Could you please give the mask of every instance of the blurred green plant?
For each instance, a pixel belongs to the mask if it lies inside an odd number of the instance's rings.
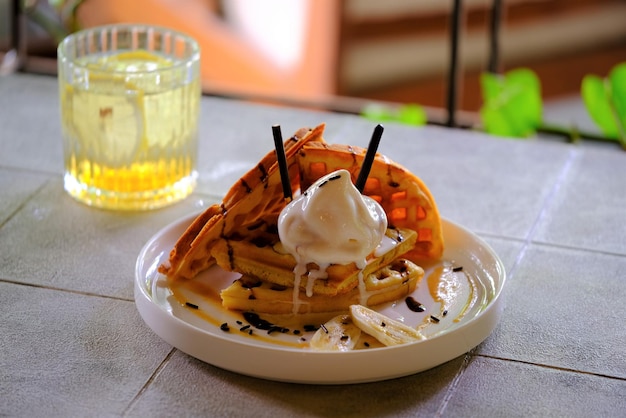
[[[486,132],[494,135],[521,138],[534,135],[542,123],[542,105],[540,80],[532,70],[525,68],[519,68],[504,74],[481,73],[480,82],[483,98],[483,105],[480,110],[480,116],[483,128]]]
[[[595,75],[584,76],[581,86],[581,95],[587,111],[602,133],[581,132],[575,124],[569,127],[546,124],[542,119],[542,110],[541,85],[538,77],[532,70],[525,68],[514,69],[505,74],[483,73],[480,79],[483,101],[483,105],[480,110],[480,118],[483,131],[494,135],[518,138],[533,136],[537,132],[565,137],[570,142],[576,142],[583,138],[597,141],[619,143],[626,151],[626,62],[619,64],[612,68],[607,77],[603,78]],[[397,122],[412,125],[423,125],[428,123],[426,114],[422,107],[416,104],[408,104],[393,108],[379,104],[370,104],[362,110],[361,115],[376,122]]]
[[[393,109],[387,106],[376,104],[370,104],[361,109],[361,115],[367,119],[378,123],[391,122],[416,126],[421,126],[427,124],[427,116],[422,106],[415,104],[408,104],[400,105]]]
[[[50,0],[46,1],[28,0],[23,0],[20,7],[24,14],[33,22],[40,26],[57,44],[70,33],[79,29],[76,19],[76,12],[78,8],[85,0]]]
[[[626,149],[626,63],[621,63],[612,68],[607,77],[603,78],[596,75],[586,75],[583,79],[581,87],[581,95],[588,112],[592,119],[606,137],[619,142],[622,148]]]
[[[79,29],[78,23],[76,17],[77,10],[79,7],[86,0],[48,0],[50,4],[54,7],[69,32],[73,32]]]

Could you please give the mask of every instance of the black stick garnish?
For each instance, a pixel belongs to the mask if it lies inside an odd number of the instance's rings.
[[[192,304],[194,303],[186,302],[185,305],[193,309],[199,309],[198,305]]]
[[[284,147],[280,125],[273,125],[272,128],[276,152],[277,159],[279,167],[280,173],[284,196],[289,202],[292,198],[292,193],[291,186],[288,169],[287,161],[284,149]]]
[[[451,270],[454,272],[459,272],[463,270],[463,267],[461,266],[457,267],[455,267]]]
[[[373,133],[360,171],[355,185],[357,189],[362,193],[374,159],[381,139],[384,128],[380,123],[375,128]]]
[[[430,318],[433,322],[438,323],[440,322],[440,319],[436,317],[431,315]]]

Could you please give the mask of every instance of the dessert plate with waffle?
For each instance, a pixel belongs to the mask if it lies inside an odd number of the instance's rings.
[[[491,333],[501,316],[505,271],[499,258],[483,240],[464,228],[441,217],[432,194],[421,179],[386,155],[370,153],[361,147],[328,143],[323,137],[324,124],[313,128],[300,129],[239,179],[220,202],[176,222],[158,232],[142,249],[136,263],[135,301],[142,318],[157,335],[179,350],[213,365],[247,375],[279,381],[325,384],[340,384],[384,380],[416,373],[442,364],[473,349]],[[356,187],[364,164],[368,167],[367,180]]]

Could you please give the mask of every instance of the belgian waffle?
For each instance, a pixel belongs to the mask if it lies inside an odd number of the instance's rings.
[[[204,211],[188,228],[179,239],[170,254],[168,265],[161,265],[158,270],[173,280],[181,278],[190,279],[216,262],[211,255],[211,248],[221,237],[246,236],[267,228],[266,223],[277,218],[285,204],[280,173],[275,152],[273,151],[265,155],[258,164],[233,185],[220,204],[213,205]],[[296,164],[295,154],[305,143],[322,140],[323,124],[313,129],[300,129],[292,137],[285,141],[284,145],[293,192],[299,191],[299,170]]]
[[[277,229],[277,220],[286,204],[276,154],[273,150],[233,185],[221,203],[210,207],[197,217],[179,239],[170,253],[169,262],[160,266],[158,271],[167,275],[169,280],[190,279],[215,263],[227,270],[242,273],[242,277],[222,293],[224,306],[234,309],[250,309],[268,312],[293,312],[295,300],[299,310],[327,312],[338,307],[344,308],[363,296],[362,278],[369,293],[366,304],[371,305],[395,299],[411,291],[424,272],[412,262],[439,258],[443,251],[443,240],[439,213],[430,192],[421,180],[400,165],[379,154],[375,158],[363,193],[378,201],[387,213],[390,230],[400,234],[405,238],[385,254],[370,255],[366,268],[362,272],[354,265],[332,265],[327,268],[328,278],[308,282],[306,274],[300,278],[294,278],[295,258],[281,249]],[[301,129],[284,143],[292,191],[295,196],[322,176],[338,169],[348,169],[354,181],[358,175],[367,150],[359,147],[327,144],[322,137],[324,124],[312,129]],[[374,281],[371,277],[398,277],[393,267],[400,257],[411,266],[403,275],[402,285],[391,279]],[[380,284],[377,291],[370,290],[374,283]],[[317,269],[317,265],[309,264],[309,271]],[[297,292],[297,298],[283,296]],[[253,287],[251,299],[251,282],[261,284]],[[287,292],[276,293],[280,289],[292,289]]]
[[[387,214],[389,225],[394,227],[411,229],[417,232],[417,241],[413,249],[403,257],[414,260],[433,259],[441,258],[444,246],[440,215],[434,199],[425,184],[407,169],[378,153],[373,162],[363,193],[379,202]],[[350,172],[353,180],[357,178],[367,150],[360,147],[317,142],[304,145],[297,154],[297,164],[300,170],[301,188],[305,189],[322,176],[339,169],[345,169]]]
[[[334,296],[320,295],[307,296],[303,291],[299,291],[294,300],[294,288],[277,285],[252,276],[244,275],[221,292],[223,306],[229,309],[271,314],[312,313],[338,312],[347,310],[351,304],[361,304],[373,306],[401,298],[414,291],[418,283],[424,275],[423,269],[410,261],[403,259],[397,259],[392,263],[372,273],[363,275],[363,279],[365,290],[363,294],[366,300],[362,300],[361,290],[357,287],[345,293]],[[297,305],[297,313],[294,306],[294,301]]]
[[[277,235],[267,234],[248,240],[229,240],[223,239],[216,243],[212,250],[212,254],[219,266],[226,270],[238,272],[279,286],[292,287],[299,282],[299,288],[303,291],[310,289],[310,294],[331,296],[349,292],[357,286],[360,269],[353,263],[345,265],[331,264],[326,270],[328,277],[324,279],[317,279],[310,283],[307,275],[303,275],[297,282],[293,271],[296,266],[296,261],[293,256],[284,250]],[[410,229],[388,230],[386,240],[389,244],[381,254],[372,254],[367,260],[367,264],[362,273],[367,275],[385,266],[413,248],[418,234]],[[307,266],[309,271],[316,270],[320,267],[312,263]]]

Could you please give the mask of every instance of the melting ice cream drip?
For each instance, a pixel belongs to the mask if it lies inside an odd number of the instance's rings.
[[[352,183],[349,172],[345,170],[338,170],[319,179],[305,192],[286,206],[279,216],[278,231],[283,247],[293,255],[297,263],[294,272],[296,278],[295,289],[299,287],[301,277],[307,273],[306,295],[311,297],[315,280],[327,278],[326,269],[332,264],[347,264],[354,263],[361,270],[367,265],[367,257],[379,246],[387,228],[387,218],[383,209],[375,200],[361,194]],[[361,271],[359,277],[359,286],[363,297],[364,287]],[[315,263],[320,269],[307,271],[308,263]],[[294,292],[294,305],[297,305],[297,292]]]

